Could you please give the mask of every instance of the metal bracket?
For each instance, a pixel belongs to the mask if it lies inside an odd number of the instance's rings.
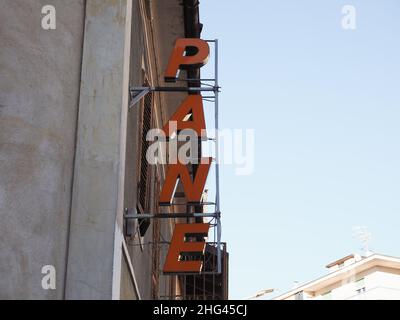
[[[216,93],[220,91],[220,86],[204,86],[202,87],[130,87],[130,94],[131,100],[129,105],[129,109],[133,107],[137,103],[148,93],[153,92],[188,92],[186,93],[193,92],[212,92]]]
[[[169,218],[167,219],[176,218],[196,218],[203,217],[216,218],[220,218],[221,214],[220,212],[204,213],[176,213],[154,214],[148,213],[138,214],[134,209],[126,208],[125,211],[124,218],[127,219],[133,219],[154,218]]]
[[[129,109],[130,109],[142,99],[146,94],[150,92],[150,87],[143,87],[139,90],[134,90],[130,89],[130,94],[131,100],[129,105]]]

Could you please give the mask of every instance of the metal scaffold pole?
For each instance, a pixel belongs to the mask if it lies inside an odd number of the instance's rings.
[[[222,229],[221,231],[220,212],[220,192],[219,187],[220,189],[219,172],[219,94],[218,71],[218,39],[215,39],[214,41],[215,49],[214,47],[215,59],[215,86],[217,89],[215,92],[215,126],[216,132],[215,141],[215,150],[216,148],[215,154],[216,162],[215,166],[216,174],[216,201],[215,199],[216,207],[216,212],[218,212],[218,215],[216,219],[217,225],[217,272],[220,273],[222,272],[221,259],[221,237]]]

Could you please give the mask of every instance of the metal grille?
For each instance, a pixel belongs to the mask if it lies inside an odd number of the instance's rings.
[[[149,197],[148,187],[149,171],[149,165],[146,158],[146,154],[149,147],[149,141],[146,140],[147,133],[151,129],[152,119],[152,101],[153,95],[150,93],[145,96],[144,101],[143,107],[142,124],[141,141],[140,160],[140,174],[138,186],[138,208],[139,213],[144,213],[148,211],[149,201],[148,203]],[[139,219],[139,227],[141,236],[143,236],[149,227],[150,221],[149,219]]]
[[[152,299],[159,300],[160,280],[160,250],[159,245],[153,245],[160,243],[161,237],[160,223],[160,219],[153,219],[153,236],[152,243],[153,241],[152,250]],[[155,189],[156,195],[154,198],[154,204],[155,212],[158,213],[159,211],[158,201],[157,201],[159,193],[160,187],[160,182],[157,176],[156,179],[156,185]]]
[[[229,256],[226,247],[226,243],[222,242],[220,243],[222,254],[222,273],[217,273],[217,248],[218,244],[214,242],[208,242],[206,245],[205,253],[202,258],[203,262],[203,270],[200,274],[184,275],[179,275],[178,277],[181,289],[180,292],[162,291],[160,293],[159,299],[166,300],[228,300],[228,263]],[[160,267],[160,279],[170,279],[174,276],[163,274]],[[164,250],[169,248],[163,246]]]

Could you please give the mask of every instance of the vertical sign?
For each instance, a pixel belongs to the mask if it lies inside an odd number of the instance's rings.
[[[207,237],[210,225],[207,223],[194,223],[192,224],[176,224],[174,230],[171,242],[164,266],[163,273],[181,273],[200,272],[202,267],[202,261],[186,261],[182,259],[187,255],[204,254],[205,246],[205,241],[200,241],[194,242],[187,239],[192,238]],[[169,164],[167,170],[166,178],[160,194],[159,205],[171,205],[175,192],[178,181],[182,181],[181,182],[187,201],[192,204],[200,204],[207,177],[211,166],[211,158],[201,158],[193,180],[190,175],[189,169],[186,164],[181,163],[178,158],[177,163]],[[202,67],[207,63],[210,49],[208,43],[203,40],[195,38],[187,38],[183,39],[177,39],[169,61],[165,75],[165,82],[176,82],[180,70],[190,67]],[[177,109],[163,129],[167,137],[177,134],[181,131],[186,129],[190,129],[196,132],[198,137],[203,137],[206,128],[202,97],[199,95],[189,95]],[[185,55],[189,48],[194,50],[194,54],[189,56]],[[189,114],[191,114],[191,121],[187,120]]]

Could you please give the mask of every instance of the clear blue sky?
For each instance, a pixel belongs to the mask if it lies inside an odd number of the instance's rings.
[[[232,166],[221,167],[221,197],[223,216],[223,239],[227,241],[230,254],[230,297],[240,299],[266,288],[278,288],[277,295],[293,287],[294,281],[306,282],[324,274],[326,264],[351,253],[360,251],[360,242],[353,237],[352,226],[367,226],[372,234],[371,247],[372,251],[400,257],[400,40],[400,2],[396,0],[302,0],[201,0],[200,10],[204,38],[216,38],[220,39],[221,128],[252,128],[256,130],[256,170],[252,176],[236,176]],[[342,5],[355,5],[357,12],[357,30],[351,31],[341,29]]]

